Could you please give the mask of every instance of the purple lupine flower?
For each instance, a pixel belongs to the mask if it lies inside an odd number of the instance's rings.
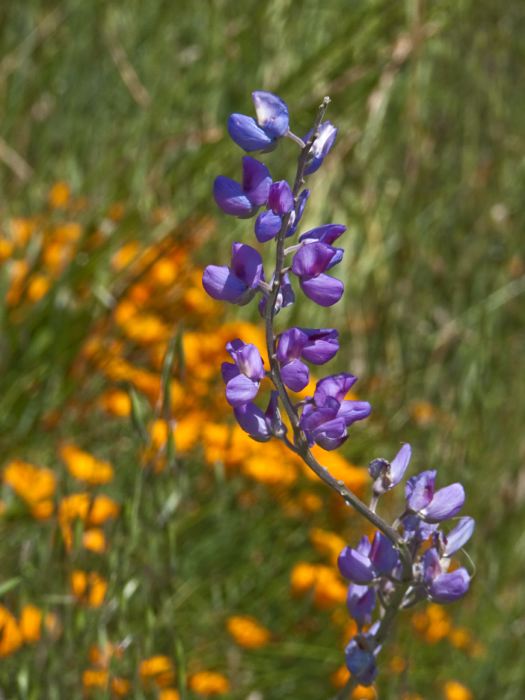
[[[303,233],[299,238],[299,242],[312,243],[317,241],[331,245],[346,231],[346,226],[338,224],[326,224]]]
[[[317,171],[330,151],[335,141],[338,131],[328,119],[320,125],[318,135],[312,145],[310,156],[311,159],[305,170],[305,175],[310,175]],[[305,137],[305,142],[312,136],[311,130]]]
[[[241,114],[232,114],[228,121],[228,132],[233,141],[247,152],[260,151],[269,151],[274,149],[278,140],[288,132],[289,124],[288,107],[282,99],[272,93],[263,91],[256,91],[252,93],[257,119]]]
[[[368,402],[345,400],[346,395],[355,382],[357,378],[347,373],[328,376],[318,382],[312,399],[307,399],[303,409],[299,423],[310,444],[316,443],[327,450],[334,450],[348,438],[348,429],[354,422],[367,418],[371,411],[371,407]]]
[[[426,590],[431,599],[439,603],[446,603],[455,601],[464,596],[468,590],[470,583],[470,577],[465,568],[461,567],[449,573],[444,572],[438,552],[435,548],[429,548],[422,557],[423,575],[423,582]]]
[[[262,259],[258,251],[247,245],[237,242],[232,244],[232,256],[230,266],[222,266],[210,265],[205,268],[202,281],[204,288],[209,295],[215,299],[241,305],[247,304],[256,293],[259,283],[264,280],[264,273]]]
[[[258,393],[259,385],[265,375],[263,361],[258,349],[252,344],[246,344],[238,338],[226,344],[226,348],[235,363],[224,362],[221,367],[223,379],[226,384],[226,397],[228,402],[235,407],[252,401]]]
[[[435,480],[437,472],[433,470],[427,470],[411,478],[407,482],[405,491],[408,509],[415,513],[428,522],[439,522],[455,516],[462,509],[465,499],[465,494],[462,485],[458,483],[453,484],[435,491]]]
[[[475,528],[475,522],[473,518],[469,517],[464,517],[459,519],[456,525],[445,537],[445,544],[443,552],[442,552],[445,557],[449,557],[464,546],[471,537]]]
[[[433,535],[437,529],[438,525],[425,522],[421,518],[414,514],[411,513],[404,516],[401,520],[404,532],[404,540],[407,542],[413,543],[416,547]]]
[[[215,179],[213,192],[216,203],[225,213],[241,218],[248,218],[254,215],[260,207],[267,202],[272,181],[270,173],[266,165],[251,157],[247,156],[242,158],[243,178],[241,183],[224,176],[219,176]]]
[[[339,349],[338,332],[334,329],[307,329],[294,327],[281,334],[278,341],[276,355],[281,367],[281,375],[285,385],[293,391],[297,392],[306,387],[309,381],[309,368],[298,358],[302,358],[315,364],[323,364],[333,358]]]
[[[351,616],[360,627],[370,624],[372,613],[376,604],[376,594],[373,587],[351,583],[349,586],[347,594],[347,607]]]
[[[259,442],[266,442],[273,436],[283,436],[286,432],[286,426],[283,424],[278,406],[278,392],[273,391],[270,398],[266,411],[264,412],[255,404],[251,401],[234,407],[234,414],[241,428],[255,440]]]
[[[366,633],[359,633],[350,641],[345,650],[345,657],[347,668],[359,683],[361,685],[368,686],[372,684],[377,675],[376,657],[382,647],[374,644],[374,637],[379,627],[379,622],[375,622]]]
[[[411,458],[411,446],[407,443],[403,445],[394,458],[391,463],[386,460],[381,458],[373,460],[369,466],[369,473],[374,480],[373,487],[373,492],[375,496],[380,496],[395,487],[402,479],[405,473]]]
[[[326,274],[326,270],[332,267],[342,259],[344,251],[322,242],[317,241],[302,246],[294,256],[292,263],[292,272],[299,277],[301,287],[306,296],[320,305],[326,307],[335,304],[341,297],[345,288],[341,281]]]
[[[282,226],[283,217],[293,211],[294,203],[293,192],[287,182],[283,181],[274,182],[270,187],[267,204],[267,210],[258,215],[255,224],[255,235],[260,243],[266,242],[274,238],[278,233]]]
[[[366,536],[362,537],[357,548],[344,547],[338,558],[338,567],[343,576],[354,583],[362,585],[371,582],[379,576],[391,574],[399,560],[398,552],[387,537],[377,531],[371,544]]]
[[[287,273],[284,273],[276,300],[275,311],[276,315],[281,309],[291,305],[295,302],[295,295]],[[258,308],[261,316],[264,317],[266,312],[267,294],[261,297]],[[273,278],[270,284],[270,287],[273,283]]]

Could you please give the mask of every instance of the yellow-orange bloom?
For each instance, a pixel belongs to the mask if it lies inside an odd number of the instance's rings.
[[[49,205],[53,208],[59,209],[67,206],[71,194],[69,185],[63,181],[59,181],[54,183],[48,194]]]
[[[31,508],[35,508],[41,503],[47,501],[53,496],[56,486],[56,477],[53,471],[49,469],[38,467],[23,461],[15,459],[8,463],[3,472],[3,481],[10,486],[20,498],[26,502]]]
[[[0,658],[10,655],[17,651],[23,643],[23,638],[16,620],[15,618],[4,606],[0,605]]]
[[[99,485],[108,483],[113,479],[114,473],[112,466],[106,461],[100,460],[71,444],[63,444],[60,449],[60,454],[72,476],[90,485]]]
[[[19,629],[25,643],[35,643],[40,639],[41,635],[42,620],[43,616],[40,609],[33,605],[25,605],[21,612],[19,623]]]
[[[294,566],[291,575],[291,586],[293,595],[301,595],[313,588],[314,592],[314,601],[317,606],[321,608],[325,608],[333,606],[346,601],[347,588],[343,583],[335,569],[327,566],[316,565],[300,562]]]
[[[112,691],[115,696],[119,697],[123,697],[129,694],[131,690],[131,685],[130,681],[124,678],[120,677],[114,677],[111,679],[110,686]]]
[[[245,648],[252,649],[259,648],[267,645],[271,637],[271,633],[254,618],[249,616],[233,616],[227,619],[227,627],[228,631],[238,645]]]
[[[173,684],[175,677],[175,670],[172,662],[169,657],[161,655],[157,655],[143,660],[139,666],[139,675],[144,684],[152,680],[158,687],[165,687]]]
[[[158,698],[158,700],[180,700],[180,696],[179,692],[175,689],[171,688],[165,688],[160,691]]]
[[[47,275],[39,273],[36,273],[29,278],[27,288],[27,296],[29,300],[36,303],[46,295],[50,287],[51,281]]]
[[[91,528],[86,530],[85,530],[82,536],[82,543],[84,548],[95,553],[102,553],[106,551],[106,540],[104,532],[101,528]]]
[[[75,570],[71,572],[70,580],[71,590],[76,599],[90,607],[97,608],[103,604],[106,594],[108,585],[106,580],[95,572],[87,572],[80,570]]]
[[[129,395],[127,392],[119,390],[110,390],[101,395],[100,403],[107,412],[118,417],[125,417],[130,415],[131,411],[131,400]]]
[[[471,691],[467,687],[455,680],[450,680],[445,683],[443,688],[445,700],[473,700],[473,695]]]
[[[352,700],[375,700],[377,694],[373,686],[363,686],[359,685],[353,689],[351,696]]]
[[[82,683],[85,689],[100,688],[106,688],[108,683],[109,678],[109,674],[107,670],[99,669],[86,669],[82,675]]]
[[[219,673],[208,671],[203,671],[192,675],[189,679],[189,686],[191,690],[200,695],[219,695],[224,694],[230,691],[230,684],[227,678],[223,675]]]
[[[349,679],[350,678],[350,674],[346,666],[342,665],[332,674],[330,678],[332,685],[336,688],[343,688]]]

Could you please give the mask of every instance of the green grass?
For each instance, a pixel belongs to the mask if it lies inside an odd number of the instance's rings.
[[[81,551],[69,559],[60,547],[56,531],[19,515],[0,520],[2,579],[21,578],[0,600],[12,610],[27,600],[60,612],[63,632],[59,641],[0,660],[0,686],[8,698],[80,698],[79,675],[87,665],[87,647],[98,640],[130,638],[123,669],[130,675],[147,654],[166,653],[176,660],[180,671],[200,665],[228,673],[234,683],[233,698],[246,698],[251,689],[261,690],[264,700],[330,697],[329,675],[342,660],[342,648],[327,615],[306,600],[290,601],[288,578],[293,561],[321,561],[307,539],[311,524],[335,527],[328,513],[306,520],[284,515],[267,489],[238,477],[231,480],[203,468],[199,452],[178,471],[155,478],[136,476],[140,438],[126,421],[106,423],[100,411],[80,409],[101,391],[100,379],[78,385],[74,370],[79,348],[96,323],[108,314],[108,297],[117,288],[108,259],[129,238],[149,240],[188,232],[191,218],[213,214],[217,229],[193,255],[200,264],[225,262],[231,241],[250,235],[250,223],[218,215],[209,192],[215,174],[237,175],[241,152],[226,138],[225,121],[232,111],[251,112],[250,91],[269,88],[287,100],[296,132],[307,131],[322,95],[331,95],[330,118],[341,129],[336,147],[314,183],[304,226],[333,221],[346,223],[345,301],[328,312],[298,304],[288,319],[339,326],[346,346],[333,366],[354,371],[361,378],[359,392],[374,405],[374,417],[343,450],[350,460],[363,464],[376,454],[392,455],[401,440],[413,443],[416,468],[438,467],[441,483],[461,479],[468,492],[467,510],[479,523],[470,551],[478,569],[471,594],[450,610],[456,623],[466,625],[487,649],[485,658],[471,659],[444,643],[425,646],[402,624],[396,648],[409,650],[410,666],[406,681],[383,673],[380,698],[401,698],[404,687],[429,699],[441,697],[440,682],[454,677],[471,687],[475,698],[522,700],[525,676],[517,661],[523,656],[525,525],[523,460],[525,405],[524,320],[524,93],[519,88],[525,54],[525,10],[521,1],[392,2],[384,0],[291,3],[287,1],[129,2],[28,0],[0,6],[0,232],[10,217],[41,214],[50,184],[63,179],[90,204],[77,218],[85,227],[84,249],[112,202],[123,201],[127,212],[96,253],[74,259],[47,297],[21,317],[0,305],[0,442],[6,459],[17,457],[58,469],[57,440],[69,438],[114,463],[118,477],[108,490],[124,504],[101,570],[110,580],[110,603],[97,613],[77,609],[56,585],[72,567],[93,565],[93,556]],[[254,614],[275,633],[274,644],[257,652],[239,652],[224,634],[224,619],[235,612]],[[294,146],[286,143],[268,162],[276,178],[291,176]],[[443,418],[426,427],[415,424],[410,408],[415,400],[429,400]],[[43,419],[51,408],[62,411],[58,426],[45,430]],[[238,495],[255,489],[257,504],[243,511]],[[152,224],[157,206],[169,209],[167,225]],[[356,520],[338,524],[346,537],[356,532]],[[167,503],[179,503],[165,521],[157,517]],[[6,263],[1,264],[0,288],[7,290]],[[250,308],[229,315],[257,320]],[[81,298],[82,284],[93,292]]]

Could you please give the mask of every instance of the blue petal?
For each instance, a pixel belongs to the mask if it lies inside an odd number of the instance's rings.
[[[349,547],[345,547],[340,554],[338,558],[338,566],[342,575],[353,582],[359,584],[363,584],[370,583],[374,578],[375,574],[370,559],[356,550]]]
[[[285,102],[277,96],[269,92],[263,91],[254,91],[252,95],[257,117],[258,123],[270,137],[275,138],[284,136],[288,130],[289,126],[289,117],[288,108]]]
[[[226,386],[226,398],[229,404],[235,407],[249,402],[257,395],[259,387],[259,382],[253,381],[242,373],[237,376],[230,380]]]
[[[254,212],[254,207],[244,192],[240,184],[224,176],[218,176],[214,182],[213,195],[218,206],[226,213],[235,216],[243,218],[251,216]]]
[[[281,228],[282,224],[282,220],[280,216],[275,214],[271,211],[266,211],[258,214],[255,224],[255,234],[257,239],[261,244],[275,238]]]
[[[254,119],[248,116],[240,114],[232,114],[228,120],[228,132],[233,141],[247,152],[265,150],[272,146],[274,140],[258,125]]]
[[[266,421],[265,417],[260,408],[250,401],[249,403],[234,407],[234,414],[241,428],[251,436],[255,440],[261,442],[266,442],[272,437]]]
[[[234,303],[238,303],[242,300],[247,288],[245,284],[226,266],[221,266],[209,265],[204,270],[202,282],[205,290],[213,299]]]

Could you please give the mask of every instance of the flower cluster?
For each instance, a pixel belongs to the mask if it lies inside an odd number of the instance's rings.
[[[475,526],[473,518],[465,517],[455,520],[451,529],[441,530],[441,526],[456,517],[465,502],[465,493],[461,484],[455,483],[440,489],[435,489],[436,470],[422,472],[406,481],[404,511],[396,521],[400,541],[404,547],[410,567],[404,567],[398,550],[382,532],[376,531],[371,542],[367,537],[362,537],[356,548],[344,547],[338,558],[339,571],[351,582],[348,589],[347,606],[350,614],[359,627],[359,632],[346,647],[346,660],[348,668],[363,686],[371,684],[377,675],[376,658],[382,643],[375,637],[379,620],[364,633],[363,628],[371,623],[373,614],[378,602],[384,610],[395,594],[399,597],[398,608],[407,608],[424,599],[439,603],[453,602],[466,594],[470,584],[470,575],[464,567],[451,568],[451,559],[471,537]],[[405,443],[391,462],[384,459],[373,460],[368,468],[374,481],[373,488],[375,500],[401,482],[411,459],[411,446]]]
[[[344,250],[335,244],[347,228],[339,224],[326,224],[298,234],[297,241],[288,240],[298,232],[309,195],[304,179],[318,170],[332,147],[338,131],[324,116],[329,100],[325,98],[312,129],[302,139],[290,130],[289,109],[281,98],[265,91],[253,92],[256,118],[240,114],[232,114],[227,125],[233,141],[247,152],[272,152],[284,136],[301,147],[293,185],[284,180],[274,181],[266,165],[249,155],[242,158],[242,182],[221,176],[215,179],[214,195],[217,205],[227,214],[241,218],[255,217],[254,236],[259,244],[275,243],[275,267],[270,275],[265,275],[263,257],[257,248],[235,241],[229,266],[207,265],[203,275],[203,287],[214,299],[244,306],[259,296],[258,309],[265,322],[268,368],[257,346],[236,337],[225,346],[233,361],[221,365],[227,400],[240,427],[254,439],[263,443],[274,437],[284,442],[327,484],[370,521],[377,529],[371,541],[364,536],[355,548],[345,547],[337,559],[341,574],[350,581],[346,605],[359,630],[346,647],[346,661],[353,684],[372,685],[377,673],[376,659],[395,613],[424,599],[444,604],[461,598],[469,589],[470,575],[464,567],[452,568],[450,559],[467,542],[473,532],[474,520],[462,517],[450,528],[440,528],[458,514],[465,500],[464,488],[458,483],[435,490],[436,471],[426,471],[407,480],[405,509],[391,526],[375,513],[380,498],[401,482],[411,459],[411,447],[405,443],[391,462],[376,458],[368,468],[374,484],[370,508],[317,461],[310,449],[315,445],[329,451],[337,449],[347,438],[351,425],[370,416],[371,405],[348,395],[358,378],[347,372],[329,375],[316,382],[315,389],[299,400],[292,396],[310,387],[311,381],[309,364],[324,365],[339,351],[339,334],[335,328],[287,327],[279,333],[274,330],[275,315],[296,302],[293,280],[306,297],[322,307],[329,307],[341,300],[345,284],[331,272],[343,259]],[[256,402],[265,377],[273,384],[266,408]]]
[[[281,98],[267,92],[257,91],[252,93],[257,119],[234,113],[229,119],[228,130],[233,140],[247,152],[273,150],[281,138],[287,136],[302,145],[303,163],[293,188],[286,180],[273,181],[267,166],[249,155],[242,158],[242,182],[222,176],[217,177],[214,184],[214,200],[225,213],[241,218],[253,217],[263,207],[255,221],[254,232],[257,242],[264,244],[276,239],[284,260],[289,257],[287,264],[278,266],[266,282],[261,253],[252,246],[238,242],[233,243],[230,265],[208,265],[203,274],[203,288],[215,299],[243,306],[260,294],[259,308],[261,315],[273,317],[282,308],[292,305],[296,298],[289,275],[295,276],[303,293],[311,300],[324,307],[332,306],[342,298],[344,282],[327,273],[343,259],[344,249],[332,245],[347,229],[341,224],[327,224],[307,231],[298,237],[298,242],[284,249],[284,241],[297,233],[310,192],[303,187],[304,177],[318,170],[335,141],[337,130],[329,121],[321,121],[302,139],[290,132],[288,108]],[[267,373],[261,354],[255,346],[236,339],[226,345],[234,363],[223,363],[222,372],[226,387],[226,398],[232,407],[239,425],[256,440],[265,441],[274,436],[282,438],[286,431],[280,412],[278,390],[272,393],[265,412],[254,402],[262,380]],[[317,444],[328,450],[335,449],[346,439],[351,424],[367,417],[372,409],[367,402],[349,400],[345,398],[356,379],[352,374],[337,374],[318,381],[314,394],[295,406],[299,414],[300,428],[310,445]],[[291,327],[269,340],[269,352],[284,386],[293,392],[301,392],[311,382],[308,364],[323,365],[335,356],[339,348],[338,331],[331,328],[323,329]]]

